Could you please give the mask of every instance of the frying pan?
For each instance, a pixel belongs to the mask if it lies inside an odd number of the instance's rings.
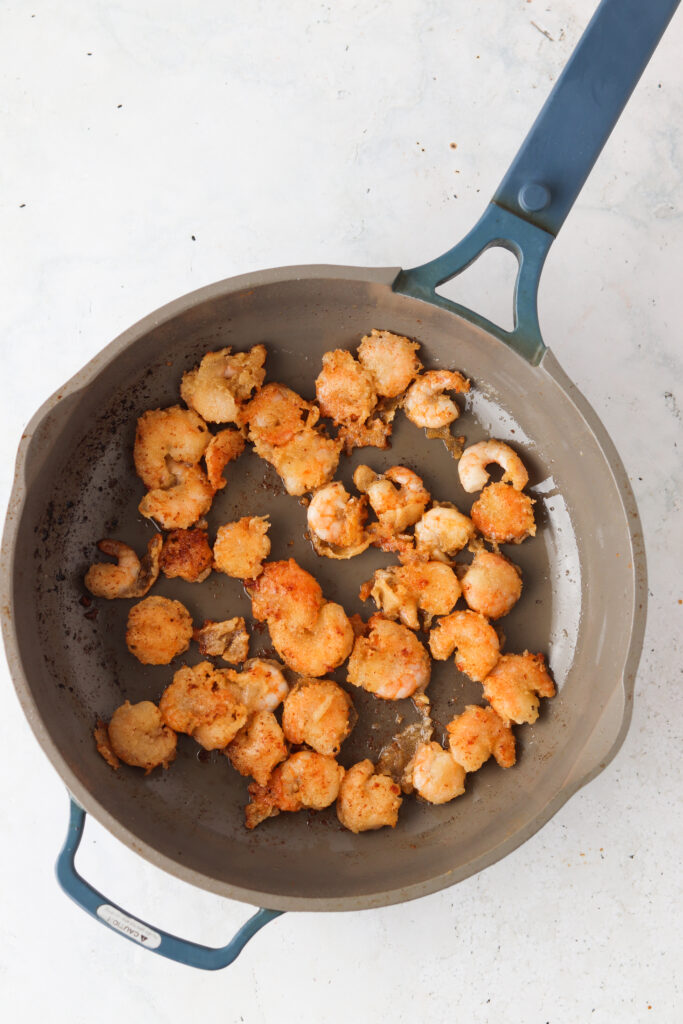
[[[645,562],[640,521],[623,466],[599,419],[542,342],[535,299],[545,255],[676,7],[678,0],[604,0],[480,221],[461,243],[440,258],[412,270],[309,266],[263,271],[222,281],[173,301],[135,325],[105,348],[37,412],[22,437],[2,546],[3,629],[12,675],[30,725],[72,795],[69,835],[58,861],[59,883],[86,911],[132,940],[180,962],[213,970],[231,962],[258,928],[284,910],[347,910],[383,906],[439,890],[483,869],[525,841],[614,756],[627,731],[645,617]],[[267,342],[268,375],[310,395],[325,350],[353,346],[373,326],[418,338],[427,367],[457,367],[473,380],[472,396],[458,425],[470,443],[491,435],[515,444],[529,469],[539,528],[537,537],[510,552],[524,573],[524,597],[504,621],[507,651],[545,650],[559,690],[536,724],[518,730],[519,764],[507,773],[490,764],[468,779],[467,795],[440,807],[405,801],[398,828],[356,836],[341,828],[333,811],[283,815],[250,833],[242,826],[246,784],[218,752],[207,756],[183,736],[172,770],[144,777],[124,766],[115,774],[97,754],[91,732],[97,716],[107,717],[124,700],[158,699],[174,668],[135,665],[122,640],[130,601],[87,603],[81,581],[100,537],[115,536],[142,551],[154,527],[136,513],[142,490],[131,459],[136,417],[144,410],[177,402],[179,378],[209,349]],[[261,907],[227,946],[214,950],[177,938],[131,916],[88,885],[73,866],[87,811],[141,856],[199,887]],[[209,528],[244,514],[271,514],[272,558],[294,557],[320,580],[326,597],[367,615],[357,596],[359,585],[391,557],[373,550],[345,563],[317,558],[304,536],[306,512],[253,453],[244,453],[210,512]],[[503,246],[518,258],[511,332],[434,292],[491,246]],[[340,477],[349,482],[354,466],[363,460],[379,470],[399,461],[417,470],[436,499],[470,508],[449,452],[399,416],[390,453],[368,448],[341,462]],[[155,592],[183,600],[196,621],[249,613],[249,601],[236,581],[215,572],[200,588],[177,579],[158,582]],[[340,758],[347,765],[379,748],[399,727],[397,705],[354,690],[360,720]],[[438,731],[466,702],[479,702],[482,690],[447,663],[436,665],[430,689]],[[268,634],[255,632],[252,654],[268,650]],[[411,702],[403,701],[399,713],[410,721]]]

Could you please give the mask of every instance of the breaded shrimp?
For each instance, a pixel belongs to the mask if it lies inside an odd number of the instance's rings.
[[[196,465],[204,454],[211,437],[205,422],[195,411],[182,409],[179,405],[168,408],[147,411],[138,419],[134,448],[134,459],[136,472],[148,489],[167,489],[176,482],[174,472],[167,464],[167,459],[190,466]]]
[[[458,471],[462,487],[469,493],[481,490],[489,480],[489,475],[486,469],[487,464],[495,463],[505,470],[501,483],[511,483],[515,489],[521,491],[528,482],[528,474],[518,454],[507,443],[494,439],[490,439],[472,445],[465,449],[458,463]]]
[[[421,627],[418,611],[425,612],[425,623],[428,628],[433,616],[449,614],[460,596],[461,590],[457,577],[451,568],[437,561],[423,563],[413,563],[376,570],[373,579],[362,585],[359,596],[363,601],[371,596],[384,616],[391,619],[399,618],[402,623],[412,629],[417,630]]]
[[[272,465],[280,476],[286,490],[290,495],[297,496],[313,491],[329,482],[336,471],[343,443],[341,439],[331,439],[319,428],[306,428],[297,432],[289,441],[277,446],[270,445],[257,439],[254,442],[254,449],[259,456]]]
[[[533,499],[510,484],[500,482],[490,484],[485,487],[477,501],[473,504],[470,513],[473,523],[486,539],[493,543],[520,543],[528,537],[535,536],[536,530],[533,511]]]
[[[432,741],[419,745],[412,763],[412,784],[422,798],[432,804],[440,804],[445,803],[465,793],[465,771],[439,743]]]
[[[459,406],[443,392],[452,391],[463,393],[470,391],[470,382],[457,371],[436,370],[424,372],[409,388],[403,401],[403,408],[408,418],[419,427],[436,428],[447,426],[460,416]]]
[[[84,579],[85,586],[94,596],[109,599],[142,597],[147,593],[158,577],[159,571],[159,560],[162,547],[162,537],[156,533],[148,543],[146,555],[140,560],[133,549],[121,542],[109,539],[100,540],[97,545],[100,551],[117,559],[117,563],[96,563],[89,568]]]
[[[311,574],[302,569],[293,558],[286,561],[266,562],[259,578],[247,582],[246,588],[252,601],[252,610],[254,618],[260,621],[267,620],[270,626],[280,624],[293,631],[310,629],[315,625],[324,601],[321,587]]]
[[[469,607],[490,619],[497,619],[507,614],[521,597],[522,589],[521,570],[501,554],[480,549],[461,579],[462,592]]]
[[[358,349],[358,358],[362,366],[371,374],[377,394],[389,398],[398,396],[403,392],[422,369],[422,365],[416,354],[419,344],[406,338],[387,331],[374,329],[363,338]]]
[[[302,751],[292,755],[274,770],[266,786],[262,786],[255,782],[249,785],[250,802],[246,808],[246,826],[251,829],[267,818],[282,811],[295,812],[303,808],[322,809],[333,803],[337,798],[341,782],[345,774],[344,769],[333,758],[310,751]]]
[[[231,354],[231,348],[226,348],[206,354],[198,366],[183,375],[181,386],[181,396],[187,405],[199,412],[207,422],[220,423],[238,422],[241,408],[255,389],[260,388],[265,376],[264,366],[266,355],[265,345],[259,344],[248,351]]]
[[[126,642],[131,653],[143,664],[162,665],[169,664],[174,658],[188,649],[193,635],[193,628],[191,615],[181,602],[153,595],[134,605],[130,610],[127,621]]]
[[[282,717],[282,727],[285,736],[292,744],[305,744],[319,753],[333,756],[338,754],[342,743],[350,733],[354,723],[354,709],[350,696],[338,685],[329,679],[300,678],[285,698]]]
[[[216,669],[210,662],[204,661],[193,667],[184,666],[175,673],[173,681],[163,692],[159,707],[165,723],[175,731],[189,734],[207,750],[222,749],[232,741],[247,720],[247,709],[236,697],[233,688],[230,684],[231,669]]]
[[[312,543],[317,553],[323,556],[336,559],[348,559],[366,550],[372,540],[363,527],[367,516],[366,507],[367,498],[352,498],[340,481],[334,481],[317,490],[311,500],[307,510],[307,521]]]
[[[204,455],[208,479],[215,492],[226,486],[226,480],[224,476],[224,467],[241,455],[245,446],[245,440],[241,431],[233,428],[228,428],[217,433],[211,438]]]
[[[336,425],[345,425],[363,424],[369,418],[377,403],[377,398],[371,374],[346,350],[338,349],[324,353],[322,361],[323,367],[316,381],[316,395],[322,416],[331,418]]]
[[[246,708],[249,714],[262,711],[274,711],[286,697],[289,691],[289,686],[279,663],[271,659],[253,658],[245,662],[241,671],[229,671],[228,678],[233,692],[237,698]]]
[[[163,544],[160,559],[160,569],[168,579],[179,577],[189,582],[203,582],[210,574],[213,563],[213,554],[206,535],[206,531],[201,529],[188,529],[170,531]]]
[[[246,724],[223,751],[230,760],[234,768],[243,776],[251,776],[260,786],[265,786],[274,768],[288,757],[288,749],[283,732],[274,714],[270,711],[257,711],[248,720]]]
[[[451,557],[468,545],[475,535],[474,523],[454,506],[444,504],[435,506],[424,514],[415,526],[416,549],[418,556],[450,564]]]
[[[310,629],[292,629],[282,620],[276,621],[268,620],[269,630],[274,647],[289,668],[303,676],[321,677],[332,671],[344,662],[351,652],[354,641],[354,633],[353,628],[342,606],[332,602],[325,602],[322,606],[315,622]]]
[[[209,511],[213,499],[214,491],[202,469],[197,466],[189,466],[168,460],[168,468],[175,482],[167,488],[159,488],[148,491],[139,504],[138,509],[143,516],[156,520],[163,529],[185,529],[191,527]]]
[[[463,713],[455,717],[447,726],[450,753],[453,759],[467,772],[477,771],[492,755],[500,766],[505,768],[513,766],[516,760],[515,741],[509,722],[505,721],[490,707],[482,707],[475,705],[468,705]]]
[[[429,656],[422,645],[407,627],[375,615],[368,621],[369,629],[368,635],[357,637],[349,660],[347,679],[352,685],[359,686],[378,697],[388,700],[395,700],[409,697],[419,691],[424,691],[430,681],[431,665]]]
[[[146,775],[160,764],[166,769],[176,756],[177,737],[174,731],[164,724],[159,709],[151,701],[144,701],[134,704],[127,701],[113,713],[108,726],[100,720],[95,731],[97,749],[107,762],[116,770],[120,760],[131,766],[144,768]]]
[[[440,620],[430,634],[429,645],[433,657],[438,660],[447,660],[455,649],[455,662],[457,669],[467,675],[476,682],[481,682],[496,664],[500,656],[500,641],[495,630],[482,615],[469,610],[454,612]]]
[[[483,681],[484,695],[494,709],[504,720],[519,723],[534,723],[538,717],[539,697],[552,698],[556,692],[554,684],[547,671],[543,654],[531,654],[526,651],[521,655],[503,655],[495,666]]]
[[[381,532],[391,535],[399,534],[419,520],[431,498],[419,476],[405,466],[393,466],[381,475],[376,474],[369,466],[361,465],[356,468],[353,478],[355,485],[361,493],[366,493],[370,504],[378,519]]]
[[[352,766],[346,773],[340,787],[337,803],[337,816],[342,825],[354,833],[378,829],[385,826],[396,827],[398,814],[402,801],[400,786],[388,775],[375,773],[375,767],[370,759],[365,759]]]
[[[245,517],[235,522],[223,525],[218,528],[213,554],[215,568],[233,578],[246,579],[254,579],[260,574],[262,563],[270,553],[271,545],[267,533],[270,527],[269,515],[256,517]]]
[[[248,425],[249,438],[256,446],[276,447],[285,445],[307,426],[312,427],[319,417],[319,411],[313,404],[305,400],[291,389],[284,385],[273,382],[265,385],[242,411],[241,422]]]
[[[243,663],[248,658],[249,634],[243,617],[236,617],[231,619],[218,622],[211,620],[205,620],[201,628],[195,629],[193,636],[198,644],[200,654],[211,657],[219,657],[232,664]]]

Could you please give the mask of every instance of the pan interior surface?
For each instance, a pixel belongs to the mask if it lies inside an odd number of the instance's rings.
[[[446,311],[392,292],[389,280],[370,280],[358,273],[264,280],[247,289],[222,281],[156,321],[137,326],[91,372],[85,386],[64,397],[65,409],[39,427],[25,462],[26,497],[16,540],[13,585],[14,626],[24,674],[30,682],[23,704],[59,771],[83,804],[123,840],[170,871],[221,894],[277,908],[346,909],[385,904],[434,890],[468,876],[535,831],[575,775],[581,752],[620,682],[631,627],[633,592],[629,533],[620,493],[598,441],[570,398],[543,366],[532,368],[504,345]],[[201,661],[196,645],[170,666],[141,666],[126,649],[123,633],[131,601],[89,601],[81,580],[102,537],[116,537],[142,552],[155,527],[136,511],[143,489],[131,462],[136,419],[144,410],[178,403],[180,377],[207,351],[230,345],[239,351],[261,341],[268,347],[267,380],[281,381],[311,399],[323,353],[333,348],[354,348],[373,326],[416,338],[426,368],[458,368],[472,380],[472,391],[453,430],[471,443],[493,435],[515,445],[529,471],[538,527],[537,538],[501,549],[523,570],[524,592],[518,605],[500,622],[507,652],[543,651],[560,690],[554,700],[544,701],[537,724],[517,727],[518,764],[506,771],[491,763],[467,778],[467,795],[437,808],[407,797],[396,828],[356,836],[341,827],[334,811],[282,814],[250,832],[242,825],[248,786],[219,752],[205,754],[190,737],[179,736],[178,757],[169,770],[144,774],[124,765],[114,774],[94,749],[92,727],[124,701],[157,700],[180,664]],[[228,486],[218,493],[208,518],[211,542],[219,525],[245,515],[271,515],[271,559],[294,558],[318,579],[326,597],[367,618],[375,605],[359,602],[358,589],[378,567],[395,563],[395,556],[371,550],[345,562],[316,556],[306,536],[306,509],[299,499],[286,495],[275,472],[249,450],[226,470]],[[399,462],[421,475],[434,499],[468,511],[474,498],[460,487],[456,464],[441,441],[430,440],[399,411],[390,450],[367,448],[342,457],[338,475],[351,491],[353,467],[364,462],[379,472]],[[381,702],[349,685],[360,719],[339,758],[346,767],[365,756],[375,759],[384,743],[418,716],[410,701]],[[201,585],[160,577],[152,592],[183,601],[197,624],[250,613],[250,603],[239,581],[215,572]],[[453,715],[482,699],[481,687],[459,673],[451,660],[434,664],[429,692],[439,741]],[[250,656],[273,653],[267,631],[253,627]],[[344,667],[332,676],[345,685]]]

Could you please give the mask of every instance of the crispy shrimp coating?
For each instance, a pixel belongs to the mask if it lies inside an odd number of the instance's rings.
[[[214,495],[214,491],[202,469],[197,466],[190,466],[169,460],[168,467],[174,481],[170,487],[151,489],[143,498],[138,507],[140,513],[147,518],[155,519],[163,529],[186,529],[193,526],[209,511]]]
[[[277,446],[273,446],[255,439],[253,447],[259,456],[272,465],[280,476],[286,490],[290,495],[297,496],[313,491],[329,482],[336,471],[343,443],[341,439],[331,439],[321,429],[307,427],[294,435],[289,441]]]
[[[353,704],[349,695],[341,687],[331,680],[308,678],[301,678],[290,691],[284,702],[282,718],[282,727],[285,736],[291,743],[299,745],[304,744],[321,754],[337,756],[343,742],[350,733],[353,726]]]
[[[131,653],[143,664],[162,665],[169,664],[174,658],[188,649],[193,635],[193,627],[191,615],[179,601],[153,595],[134,605],[130,610],[127,621],[126,642]]]
[[[230,681],[231,688],[236,697],[246,708],[249,714],[262,711],[274,711],[286,697],[289,691],[289,687],[279,663],[270,659],[254,658],[245,662],[240,672],[229,671],[227,677]]]
[[[236,460],[243,452],[245,445],[245,440],[241,431],[233,428],[228,428],[217,433],[211,439],[204,454],[208,480],[215,492],[225,487],[227,482],[224,475],[224,469],[232,461]]]
[[[483,681],[484,695],[494,709],[504,720],[519,723],[534,723],[538,717],[539,697],[551,698],[555,695],[555,686],[547,671],[544,654],[531,654],[525,651],[522,655],[503,655],[495,666]]]
[[[167,464],[167,459],[192,466],[198,463],[208,446],[211,436],[204,420],[194,410],[184,410],[179,405],[168,408],[147,411],[138,419],[134,448],[134,461],[137,474],[148,489],[167,489],[175,483],[175,474]]]
[[[238,664],[243,662],[248,658],[249,640],[249,634],[243,617],[235,617],[231,619],[218,622],[211,620],[205,620],[201,628],[194,630],[194,638],[198,644],[200,654],[211,657],[219,657],[232,664]]]
[[[273,769],[287,757],[288,749],[283,732],[274,714],[270,711],[257,711],[248,720],[246,724],[224,750],[236,770],[243,776],[251,776],[260,786],[266,786]]]
[[[510,484],[501,483],[492,483],[485,487],[477,501],[473,504],[470,513],[473,523],[486,539],[493,543],[520,543],[528,537],[535,536],[536,530],[533,511],[533,499]]]
[[[323,354],[323,367],[316,381],[316,395],[322,415],[331,419],[338,425],[344,424],[349,425],[362,424],[369,418],[377,403],[377,398],[371,374],[346,350],[337,349]]]
[[[293,558],[286,561],[267,562],[263,567],[263,571],[257,579],[248,582],[247,589],[252,601],[252,610],[254,618],[260,621],[267,620],[270,626],[281,625],[293,631],[311,629],[315,624],[324,603],[322,589],[312,575],[299,566]]]
[[[179,577],[189,582],[203,582],[210,574],[213,562],[213,554],[204,529],[172,530],[164,541],[160,559],[160,569],[168,579]]]
[[[322,606],[315,622],[310,629],[292,629],[281,621],[268,621],[270,634],[274,647],[288,667],[302,676],[321,677],[339,667],[348,657],[352,649],[354,641],[354,630],[342,606],[332,602],[325,602]]]
[[[274,770],[266,786],[262,786],[255,782],[249,785],[250,802],[246,808],[246,828],[253,828],[266,818],[277,814],[282,811],[293,812],[306,808],[319,810],[331,805],[337,798],[341,782],[345,774],[344,769],[331,757],[312,751],[302,751],[292,755]]]
[[[271,545],[267,533],[270,527],[269,515],[256,517],[244,517],[237,521],[223,525],[218,528],[213,554],[215,568],[233,578],[246,579],[254,579],[260,574],[262,563],[270,553]]]
[[[444,504],[435,506],[424,514],[416,524],[415,529],[416,548],[418,556],[440,561],[449,564],[452,556],[468,545],[475,535],[475,527],[470,519],[453,506]]]
[[[396,827],[398,814],[402,801],[400,786],[388,775],[375,772],[375,767],[370,759],[365,759],[352,766],[346,773],[340,787],[337,803],[337,816],[342,825],[354,833],[378,829],[385,826]]]
[[[494,462],[505,470],[501,483],[511,483],[516,490],[522,491],[528,482],[528,474],[518,454],[507,443],[494,439],[490,439],[472,445],[465,449],[458,463],[458,471],[462,487],[469,493],[481,490],[490,479],[486,467]]]
[[[490,757],[494,757],[499,766],[506,768],[514,765],[516,760],[515,739],[509,722],[505,721],[490,707],[482,707],[475,705],[468,705],[462,713],[454,718],[447,726],[450,753],[453,759],[467,772],[477,771]]]
[[[458,670],[464,673],[477,682],[481,682],[496,664],[500,656],[500,642],[496,631],[483,616],[472,610],[454,612],[438,621],[437,625],[430,633],[429,644],[432,655],[436,660],[447,660],[455,649],[455,663]]]
[[[284,385],[273,382],[265,385],[243,410],[240,421],[248,426],[249,438],[256,446],[261,445],[266,449],[285,445],[307,426],[312,427],[319,417],[319,411],[313,404],[305,400],[291,389]]]
[[[110,539],[100,540],[97,545],[101,552],[117,559],[116,563],[96,563],[89,568],[84,579],[85,586],[95,596],[107,599],[143,597],[158,578],[160,554],[162,550],[162,538],[157,534],[149,540],[146,555],[140,560],[134,550],[124,543]]]
[[[436,370],[426,372],[417,378],[407,391],[403,403],[404,410],[408,418],[418,426],[433,429],[447,426],[459,417],[461,408],[443,392],[450,391],[465,393],[470,390],[470,382],[457,371]]]
[[[522,591],[521,570],[501,554],[480,549],[461,579],[462,592],[469,607],[490,619],[497,619],[507,614],[520,598]]]
[[[242,405],[246,402],[254,390],[260,388],[265,376],[266,348],[260,343],[248,351],[231,354],[231,348],[226,348],[206,354],[198,366],[183,375],[181,386],[181,396],[188,406],[196,410],[209,423],[230,423],[238,421]]]
[[[347,679],[351,684],[362,688],[380,698],[394,700],[410,697],[417,692],[423,692],[429,683],[431,671],[430,657],[422,645],[407,627],[375,614],[369,621],[369,635],[357,637],[349,660]]]
[[[412,765],[412,783],[415,789],[422,798],[432,804],[440,804],[445,803],[465,793],[465,771],[439,743],[432,741],[418,745]]]
[[[204,661],[193,667],[184,666],[175,673],[173,681],[162,694],[159,707],[164,722],[175,731],[189,734],[207,750],[221,749],[231,742],[247,721],[247,708],[237,698],[231,683],[231,669],[216,669],[210,662]]]
[[[379,610],[386,618],[397,619],[410,628],[416,630],[421,627],[418,612],[423,611],[427,628],[434,616],[446,615],[452,610],[461,594],[461,587],[452,568],[437,561],[423,563],[413,563],[376,570],[373,579],[362,585],[359,596],[363,601],[372,596]]]
[[[307,510],[307,522],[312,543],[317,553],[323,556],[335,559],[347,559],[365,551],[371,541],[371,536],[364,530],[364,524],[367,517],[365,497],[352,498],[340,481],[334,481],[317,490],[311,500]]]
[[[379,527],[382,534],[396,535],[401,533],[420,519],[430,499],[430,495],[424,486],[420,477],[407,467],[393,466],[380,476],[367,466],[361,465],[356,468],[353,479],[358,490],[366,494],[369,502],[379,521]]]
[[[120,760],[131,766],[143,768],[147,774],[160,764],[166,769],[176,756],[177,737],[174,731],[164,724],[159,709],[151,701],[144,701],[134,704],[126,701],[113,714],[108,726],[100,720],[94,733],[98,751],[114,769],[118,768]]]
[[[371,374],[377,394],[384,397],[396,397],[401,395],[422,369],[422,365],[416,354],[420,346],[407,338],[390,332],[374,329],[363,338],[358,349],[358,358],[362,366]]]

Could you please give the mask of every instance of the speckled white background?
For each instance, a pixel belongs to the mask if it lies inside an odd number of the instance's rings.
[[[0,42],[0,235],[2,239],[0,497],[6,503],[16,445],[27,418],[44,399],[122,329],[169,299],[221,277],[260,267],[312,262],[413,266],[451,246],[478,217],[594,8],[595,0],[407,0],[322,3],[300,0],[75,0],[2,3]],[[631,731],[615,762],[522,848],[479,876],[420,902],[356,915],[288,915],[261,932],[231,969],[212,976],[171,965],[125,942],[78,911],[59,891],[51,869],[66,826],[67,794],[25,724],[3,663],[0,794],[0,986],[5,1020],[99,1023],[214,1019],[230,1022],[462,1021],[569,1024],[681,1020],[681,723],[683,716],[680,639],[683,618],[681,414],[683,23],[679,15],[655,56],[548,259],[539,297],[544,338],[599,413],[620,449],[637,494],[646,532],[651,592],[648,628]],[[151,869],[91,822],[79,864],[92,881],[139,915],[206,943],[224,943],[246,911]],[[458,284],[458,294],[499,316],[508,315],[507,262],[501,254]]]

